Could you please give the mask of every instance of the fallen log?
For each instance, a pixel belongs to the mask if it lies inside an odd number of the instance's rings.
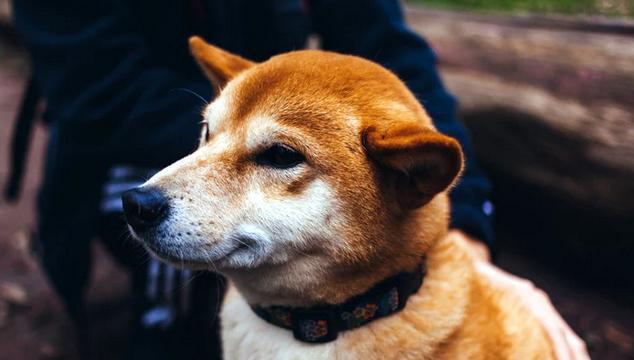
[[[472,133],[477,153],[484,166],[544,188],[581,205],[619,215],[634,214],[634,203],[631,197],[634,193],[634,126],[631,113],[617,107],[599,106],[590,107],[578,102],[560,99],[539,88],[510,84],[495,77],[480,74],[449,70],[444,73],[448,88],[460,98],[462,117]]]
[[[478,157],[486,167],[559,194],[578,204],[617,215],[634,214],[634,202],[629,200],[634,191],[634,22],[626,20],[578,21],[574,19],[554,18],[527,21],[524,17],[474,15],[454,12],[410,8],[406,14],[410,25],[428,39],[438,54],[444,77],[449,87],[460,100],[463,119],[473,134]]]

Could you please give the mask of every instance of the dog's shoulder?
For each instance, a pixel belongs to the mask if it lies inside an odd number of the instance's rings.
[[[454,240],[457,249],[466,255],[464,266],[470,269],[469,292],[468,296],[469,302],[465,310],[462,323],[444,346],[440,346],[434,358],[460,358],[465,357],[471,359],[549,359],[554,358],[552,346],[548,337],[538,320],[529,310],[516,293],[503,286],[493,284],[486,272],[465,248],[465,244],[459,237]]]

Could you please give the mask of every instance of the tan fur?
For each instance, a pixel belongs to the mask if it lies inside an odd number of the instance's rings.
[[[377,64],[355,57],[320,51],[299,51],[277,56],[263,63],[255,64],[195,39],[190,42],[194,56],[213,82],[224,88],[220,95],[204,114],[211,130],[196,152],[158,173],[145,185],[159,188],[170,200],[171,215],[156,235],[152,251],[168,261],[221,271],[236,285],[228,294],[222,313],[222,335],[226,358],[230,358],[485,359],[497,358],[512,359],[551,358],[552,348],[544,332],[512,296],[491,287],[475,272],[472,260],[456,236],[447,235],[449,208],[447,193],[462,169],[462,154],[458,142],[437,132],[422,106],[398,78]],[[411,297],[404,311],[353,330],[340,333],[336,341],[318,346],[294,341],[291,332],[263,322],[250,310],[248,304],[304,306],[340,303],[390,276],[414,269],[426,255],[428,272],[422,288]],[[301,153],[306,161],[290,169],[281,170],[259,165],[254,159],[276,143],[282,143]]]
[[[305,358],[320,359],[553,359],[551,345],[541,327],[512,295],[502,293],[492,288],[474,272],[468,255],[456,237],[446,236],[428,254],[428,273],[423,286],[416,294],[411,296],[405,309],[401,312],[384,319],[377,320],[361,328],[342,333],[335,342],[319,345],[297,342],[289,331],[272,326],[256,316],[235,288],[231,288],[225,300],[222,312],[223,343],[226,359],[258,358],[297,359]]]

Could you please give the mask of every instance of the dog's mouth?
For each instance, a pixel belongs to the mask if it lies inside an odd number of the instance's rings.
[[[138,241],[154,256],[172,265],[197,269],[210,269],[216,271],[224,269],[252,269],[266,263],[271,256],[272,246],[272,241],[265,231],[256,226],[248,225],[241,225],[223,235],[208,239],[203,238],[200,233],[181,229],[175,231],[163,227],[140,234],[131,229],[132,236]]]
[[[189,260],[182,257],[177,256],[171,252],[165,250],[164,248],[158,247],[149,242],[143,241],[144,245],[148,251],[152,253],[155,256],[165,261],[176,264],[177,263],[181,263]]]
[[[241,242],[228,243],[218,244],[207,250],[171,244],[162,243],[161,240],[154,239],[138,238],[151,254],[166,262],[176,266],[192,268],[193,269],[213,269],[215,270],[229,266],[233,263],[232,259],[236,257],[243,256],[251,250],[248,244]]]

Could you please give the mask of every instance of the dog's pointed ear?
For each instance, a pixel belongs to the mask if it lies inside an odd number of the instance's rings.
[[[403,209],[414,209],[422,206],[428,202],[437,194],[449,188],[456,180],[462,171],[463,163],[463,154],[459,143],[454,139],[417,124],[397,124],[385,130],[378,130],[372,127],[367,129],[363,135],[363,141],[368,155],[390,174],[390,182],[399,204]]]
[[[198,36],[191,36],[189,40],[190,51],[206,75],[216,87],[220,89],[224,87],[227,83],[241,72],[256,64],[251,61],[221,49],[210,44]]]

